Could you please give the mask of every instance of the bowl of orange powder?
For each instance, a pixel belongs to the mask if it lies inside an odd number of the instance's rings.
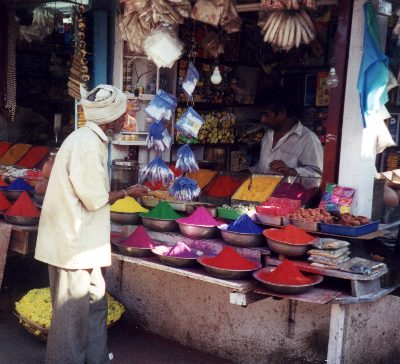
[[[268,229],[264,230],[263,234],[267,239],[267,244],[271,251],[281,254],[285,256],[296,257],[305,255],[312,245],[316,238],[308,234],[303,230],[295,226],[291,225],[287,225],[281,229]]]
[[[270,291],[282,294],[300,294],[307,291],[316,285],[322,282],[324,276],[311,274],[303,274],[296,265],[289,260],[285,259],[281,264],[276,267],[269,267],[263,268],[253,273],[253,277],[261,283]]]

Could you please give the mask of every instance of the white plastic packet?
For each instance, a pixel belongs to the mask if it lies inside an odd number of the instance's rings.
[[[144,44],[144,49],[145,53],[159,68],[162,67],[172,68],[176,60],[181,57],[183,50],[184,46],[182,42],[175,35],[165,28],[158,28],[151,32],[149,36],[145,39]]]

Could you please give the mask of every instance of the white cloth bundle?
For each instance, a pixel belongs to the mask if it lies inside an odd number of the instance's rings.
[[[126,112],[127,106],[127,97],[117,88],[110,85],[100,84],[88,93],[81,85],[81,101],[86,121],[91,121],[97,124],[105,124],[116,120]],[[94,101],[89,101],[88,97],[94,93],[95,93]]]

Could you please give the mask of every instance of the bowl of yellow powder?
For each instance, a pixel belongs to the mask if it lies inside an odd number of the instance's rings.
[[[110,206],[110,215],[111,221],[121,224],[127,224],[134,225],[138,223],[140,218],[139,213],[145,213],[149,211],[140,205],[135,199],[127,195],[125,198],[117,200],[114,204]]]

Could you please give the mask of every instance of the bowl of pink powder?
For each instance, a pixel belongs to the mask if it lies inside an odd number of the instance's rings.
[[[197,262],[197,259],[203,255],[203,252],[191,248],[183,242],[179,242],[172,247],[160,245],[152,249],[152,252],[157,255],[161,262],[167,265],[175,267],[187,267],[191,266]]]
[[[132,233],[131,235],[124,239],[116,239],[112,242],[115,247],[122,253],[129,256],[139,257],[150,256],[153,254],[151,250],[157,246],[152,240],[143,226],[138,226]]]
[[[176,221],[182,234],[187,237],[194,238],[210,238],[215,237],[218,233],[218,227],[221,223],[220,221],[216,220],[204,206],[199,206],[190,216],[186,217],[177,219]]]

